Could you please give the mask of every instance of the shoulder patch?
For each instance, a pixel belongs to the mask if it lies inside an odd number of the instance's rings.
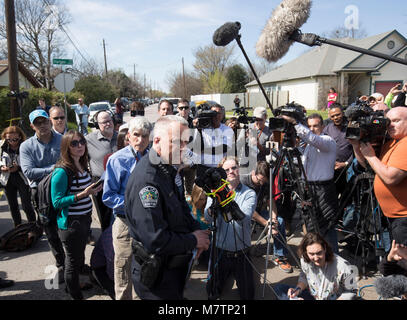
[[[142,204],[144,208],[153,208],[157,207],[158,202],[159,198],[159,193],[157,189],[155,187],[151,186],[147,186],[140,190],[139,195]]]

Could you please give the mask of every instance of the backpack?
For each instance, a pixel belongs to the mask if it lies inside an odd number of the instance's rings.
[[[45,177],[38,183],[37,190],[37,195],[36,199],[37,203],[37,211],[40,222],[44,225],[47,225],[51,223],[56,222],[57,215],[61,209],[55,209],[52,204],[51,193],[51,181],[54,170]],[[74,174],[70,168],[64,167],[59,167],[65,170],[68,180],[67,194],[69,193],[72,183]]]
[[[0,250],[4,250],[13,252],[16,251],[21,251],[29,248],[33,246],[41,237],[43,233],[43,227],[39,223],[35,222],[27,222],[19,225],[13,229],[9,231],[0,237]]]

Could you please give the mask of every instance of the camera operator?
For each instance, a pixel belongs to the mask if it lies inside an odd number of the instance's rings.
[[[147,156],[142,157],[130,176],[125,193],[125,206],[126,220],[130,233],[134,240],[133,254],[135,259],[133,274],[133,285],[138,296],[142,299],[178,299],[183,299],[183,293],[189,264],[193,255],[192,251],[197,248],[197,259],[201,252],[208,249],[209,245],[208,231],[200,230],[200,225],[192,216],[184,195],[182,180],[178,172],[178,168],[182,163],[183,154],[188,142],[188,124],[185,119],[174,115],[159,118],[155,124],[152,148]]]
[[[269,153],[266,147],[266,143],[270,140],[272,133],[268,126],[266,126],[267,112],[266,108],[262,107],[256,107],[253,112],[254,123],[250,123],[246,132],[243,130],[239,133],[241,134],[245,133],[248,138],[249,136],[248,146],[253,149],[256,149],[255,152],[257,155],[257,161],[263,161],[266,159],[266,155]],[[241,138],[239,135],[239,139]]]
[[[210,109],[214,113],[211,117],[210,122],[206,128],[199,127],[199,115],[194,121],[198,129],[195,131],[193,140],[196,144],[200,142],[201,164],[197,166],[197,176],[202,175],[209,167],[216,167],[219,162],[228,154],[228,149],[233,145],[234,137],[234,133],[232,129],[224,124],[222,122],[225,116],[225,112],[224,107],[218,104],[214,104]],[[198,153],[198,150],[193,149],[194,153]]]
[[[353,160],[353,150],[352,146],[346,138],[346,132],[347,124],[341,104],[333,103],[330,108],[328,114],[331,121],[323,130],[323,134],[326,134],[334,139],[337,145],[337,152],[336,157],[334,178],[336,187],[337,194],[343,194],[343,192],[346,187],[346,169]]]
[[[331,246],[335,253],[338,253],[337,234],[334,225],[329,228],[333,221],[336,215],[338,207],[338,201],[334,182],[333,178],[336,159],[336,143],[334,139],[327,135],[322,135],[323,127],[323,118],[318,114],[311,114],[307,119],[307,127],[300,123],[297,123],[296,119],[285,115],[280,116],[285,120],[294,125],[297,135],[307,144],[302,156],[302,160],[306,176],[312,193],[315,197],[315,205],[316,217],[319,229]]]
[[[381,153],[379,157],[377,157],[371,143],[366,143],[355,140],[350,140],[353,146],[356,158],[361,165],[365,167],[369,165],[376,175],[374,182],[374,191],[384,215],[389,219],[392,237],[395,238],[394,230],[407,225],[407,160],[406,156],[407,150],[407,108],[403,107],[397,107],[391,109],[386,115],[390,122],[388,129],[388,133],[391,139],[383,145]]]
[[[217,264],[218,271],[217,282],[213,283],[208,282],[207,289],[208,293],[214,289],[216,293],[214,299],[218,298],[221,294],[222,290],[229,275],[233,274],[235,277],[240,296],[242,300],[253,300],[255,291],[254,288],[253,269],[250,260],[249,251],[251,244],[251,237],[250,233],[251,227],[251,219],[256,206],[256,192],[240,182],[239,169],[238,160],[234,157],[224,157],[218,166],[224,169],[226,172],[230,190],[234,190],[236,194],[234,199],[236,203],[245,216],[242,220],[238,221],[234,220],[226,223],[222,216],[218,214],[217,221],[217,240],[215,244],[212,244],[216,246],[218,261],[210,261]],[[213,200],[209,196],[205,210],[205,218],[208,222],[212,222],[214,213],[211,207]]]

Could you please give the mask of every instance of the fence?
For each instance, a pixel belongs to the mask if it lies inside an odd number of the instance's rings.
[[[214,101],[225,107],[226,111],[231,111],[234,107],[233,99],[235,99],[236,95],[240,98],[241,102],[240,106],[255,108],[261,106],[268,108],[266,100],[264,96],[261,92],[247,92],[245,93],[217,94],[195,95],[191,97],[191,101],[210,100]],[[267,93],[273,108],[276,108],[280,106],[284,105],[289,102],[289,91],[271,91]]]

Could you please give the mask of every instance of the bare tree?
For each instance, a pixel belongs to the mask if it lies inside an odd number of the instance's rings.
[[[195,62],[193,66],[195,70],[204,81],[207,81],[211,75],[213,75],[217,71],[221,73],[225,72],[228,66],[234,64],[234,60],[233,56],[234,52],[234,46],[219,47],[212,44],[207,46],[197,48],[193,53],[195,57]]]
[[[57,57],[63,55],[65,42],[61,36],[60,27],[66,25],[69,19],[69,14],[66,8],[56,0],[46,0],[41,1],[33,0],[20,0],[15,3],[16,18],[17,50],[18,60],[34,72],[41,83],[46,87],[51,90],[53,86],[53,79],[58,72],[54,72],[52,64],[52,57]],[[0,24],[0,38],[7,39],[4,14]],[[8,55],[3,51],[8,49],[1,46],[2,55]],[[1,2],[4,8],[4,1]]]
[[[186,70],[184,73],[185,77],[185,97],[184,96],[184,84],[183,77],[181,72],[173,72],[168,75],[167,80],[171,93],[176,97],[181,97],[189,99],[191,95],[202,94],[203,84],[200,78],[195,74]]]
[[[325,33],[321,34],[322,37],[326,37],[332,39],[339,39],[346,38],[359,39],[367,37],[367,31],[362,27],[361,27],[357,29],[349,29],[343,26],[339,26],[328,32],[323,32]]]

